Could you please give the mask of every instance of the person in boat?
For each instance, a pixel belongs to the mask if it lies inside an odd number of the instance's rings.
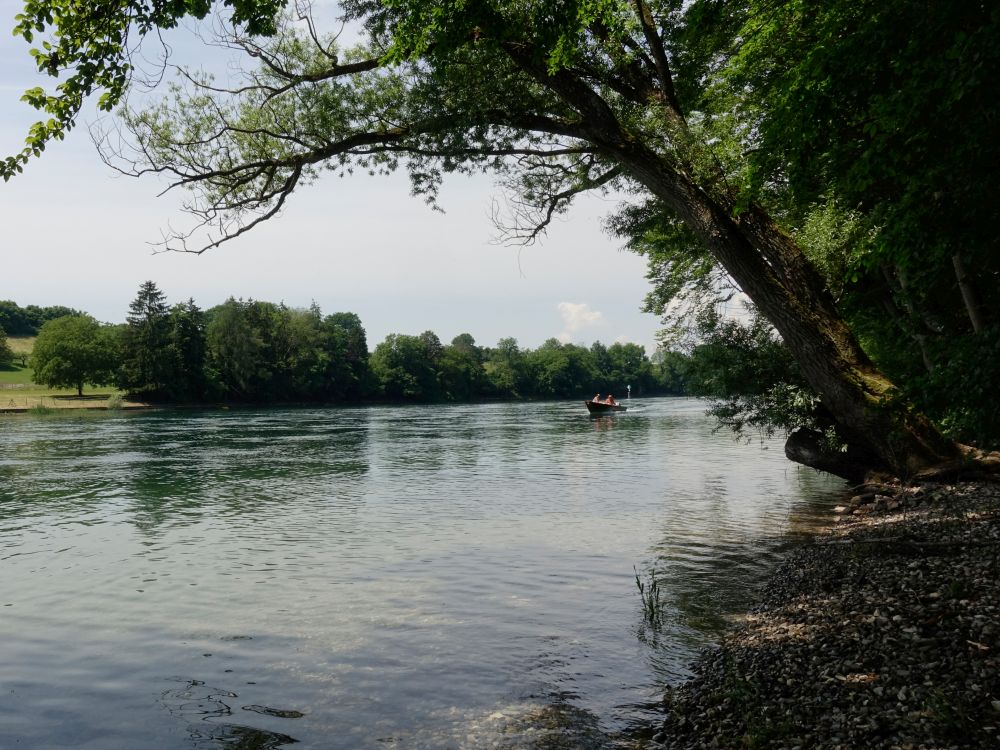
[[[614,398],[613,395],[609,394],[605,402],[609,405],[616,405],[617,403]]]
[[[600,403],[601,401],[601,397],[599,393],[593,397],[592,402],[595,403]]]

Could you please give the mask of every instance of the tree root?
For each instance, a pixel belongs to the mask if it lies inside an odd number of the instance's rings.
[[[919,471],[911,477],[910,482],[929,482],[962,481],[970,480],[995,482],[1000,480],[1000,451],[988,452],[961,444],[958,447],[961,455],[956,459]]]

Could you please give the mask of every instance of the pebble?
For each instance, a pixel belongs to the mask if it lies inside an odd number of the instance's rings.
[[[695,667],[695,678],[670,692],[664,720],[653,742],[675,750],[743,747],[898,750],[935,750],[998,747],[997,716],[1000,712],[1000,644],[997,637],[1000,606],[1000,485],[980,482],[954,485],[927,484],[913,487],[879,485],[878,492],[858,492],[835,512],[849,512],[824,536],[792,552],[768,582],[759,607],[717,647],[704,653]]]

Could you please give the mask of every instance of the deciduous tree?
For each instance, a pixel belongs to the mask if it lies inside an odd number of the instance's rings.
[[[438,362],[441,347],[438,337],[428,330],[420,335],[390,334],[375,349],[370,358],[371,368],[383,394],[389,398],[425,401],[439,400],[441,394],[438,378]]]
[[[847,440],[867,447],[875,463],[904,474],[957,457],[960,450],[900,397],[898,389],[868,358],[835,304],[824,281],[795,240],[755,195],[745,152],[754,146],[754,129],[729,111],[721,120],[729,137],[720,140],[700,110],[705,89],[714,85],[735,22],[740,29],[748,6],[666,0],[571,0],[563,3],[490,0],[348,0],[344,5],[347,20],[362,29],[363,44],[352,50],[339,49],[333,37],[319,35],[311,22],[281,25],[274,40],[265,44],[237,30],[225,42],[261,63],[228,91],[197,75],[185,74],[192,91],[126,117],[136,150],[117,166],[135,174],[156,172],[195,192],[193,211],[209,234],[198,248],[215,246],[276,215],[294,190],[323,171],[388,170],[406,164],[416,192],[432,200],[446,172],[492,170],[518,195],[509,228],[513,236],[530,242],[581,192],[614,188],[644,197],[678,220],[777,329]],[[96,86],[107,89],[101,106],[112,107],[128,82],[126,34],[172,24],[186,13],[204,14],[207,5],[121,3],[108,16],[58,0],[31,0],[18,29],[27,36],[57,24],[56,46],[38,53],[40,68],[55,73],[69,66],[73,72],[56,98],[29,91],[29,101],[55,114],[53,121],[34,130],[29,150],[37,150],[73,122],[80,97]],[[235,2],[234,18],[252,31],[269,30],[273,2]],[[7,160],[7,174],[21,169],[25,154]],[[172,246],[184,248],[190,236],[179,236]],[[687,62],[708,59],[708,68]]]
[[[39,332],[33,348],[32,361],[33,377],[36,383],[53,387],[74,387],[82,397],[84,384],[106,385],[112,382],[117,359],[115,330],[108,326],[102,326],[90,316],[79,315],[56,318],[45,323]]]

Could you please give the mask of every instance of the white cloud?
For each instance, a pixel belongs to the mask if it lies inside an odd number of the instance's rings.
[[[562,302],[557,305],[564,329],[557,338],[564,343],[570,342],[575,334],[583,329],[593,327],[604,323],[604,316],[600,311],[594,310],[586,303],[578,303]]]

